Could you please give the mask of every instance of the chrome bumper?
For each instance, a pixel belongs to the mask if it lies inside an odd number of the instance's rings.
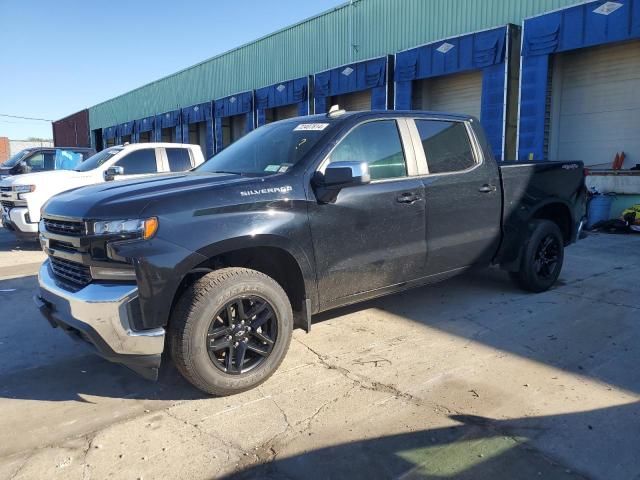
[[[130,316],[138,295],[137,287],[132,285],[101,283],[92,283],[75,292],[62,288],[56,283],[47,260],[41,266],[38,277],[40,290],[35,300],[42,313],[54,327],[59,326],[66,330],[77,334],[81,338],[94,345],[100,355],[109,360],[126,365],[135,370],[159,367],[160,356],[164,348],[165,332],[163,328],[140,331],[132,330]]]

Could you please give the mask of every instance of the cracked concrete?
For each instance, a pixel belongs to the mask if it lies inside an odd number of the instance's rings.
[[[640,478],[637,433],[640,429],[640,327],[637,312],[640,307],[640,287],[635,279],[640,265],[640,237],[593,236],[568,250],[566,266],[556,289],[541,295],[528,295],[513,288],[501,271],[475,273],[440,284],[318,316],[309,335],[296,331],[289,353],[278,372],[259,388],[228,398],[208,398],[195,391],[170,368],[156,385],[88,354],[38,318],[30,302],[33,276],[0,279],[1,288],[17,290],[0,298],[3,326],[0,336],[0,409],[0,479],[213,478],[228,476],[239,478],[586,478],[619,479]],[[13,275],[16,255],[13,251],[9,265]]]

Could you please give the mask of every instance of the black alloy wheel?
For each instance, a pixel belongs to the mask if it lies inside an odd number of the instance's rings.
[[[548,279],[554,277],[559,264],[561,244],[557,236],[549,234],[542,239],[535,254],[534,264],[534,268],[537,276],[544,279]]]
[[[278,332],[276,315],[272,306],[264,299],[254,295],[235,298],[226,303],[215,315],[208,329],[206,341],[208,354],[211,360],[216,367],[227,374],[236,375],[247,373],[264,362],[271,353],[277,339]]]
[[[548,220],[536,219],[529,224],[529,236],[523,247],[520,267],[518,271],[510,272],[511,278],[524,290],[537,293],[545,291],[552,287],[559,277],[564,262],[564,238],[558,225]]]

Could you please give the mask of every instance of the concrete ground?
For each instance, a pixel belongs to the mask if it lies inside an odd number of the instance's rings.
[[[39,317],[31,301],[37,266],[44,256],[35,248],[18,248],[8,232],[0,230],[0,472],[0,479],[113,479],[304,478],[465,478],[640,479],[640,236],[593,235],[569,249],[560,282],[552,291],[534,296],[515,289],[502,272],[495,270],[475,273],[432,286],[322,315],[315,319],[311,335],[296,331],[288,356],[278,372],[258,389],[229,398],[208,398],[191,388],[170,368],[156,384],[90,354]]]

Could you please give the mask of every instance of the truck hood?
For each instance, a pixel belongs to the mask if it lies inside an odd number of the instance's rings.
[[[263,178],[252,178],[229,174],[193,173],[170,174],[122,181],[108,182],[76,189],[54,196],[44,207],[45,215],[52,215],[76,218],[93,219],[106,219],[135,218],[142,214],[146,207],[155,202],[170,204],[182,201],[191,195],[197,195],[205,191],[207,197],[211,198],[211,190],[238,184],[263,182]]]
[[[70,170],[54,170],[50,171],[41,172],[17,175],[6,178],[2,181],[2,186],[23,185],[41,185],[45,183],[53,185],[67,186],[69,184],[80,183],[84,181],[88,181],[95,182],[96,176],[96,172],[78,172]]]

